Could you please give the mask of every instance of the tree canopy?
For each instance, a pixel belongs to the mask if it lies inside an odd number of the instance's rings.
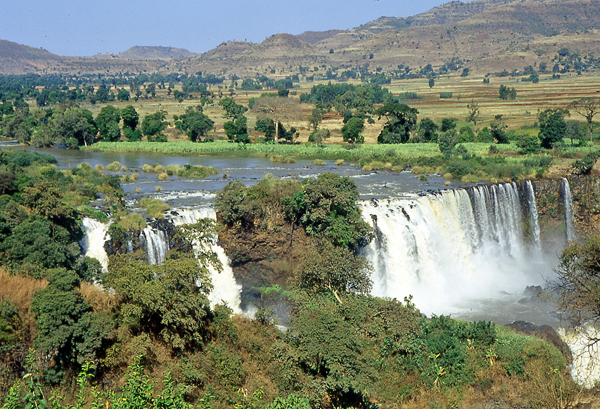
[[[382,143],[391,144],[408,142],[411,134],[417,123],[417,118],[418,110],[405,104],[393,102],[389,102],[373,112],[380,117],[385,116],[387,121],[378,137],[378,143]]]

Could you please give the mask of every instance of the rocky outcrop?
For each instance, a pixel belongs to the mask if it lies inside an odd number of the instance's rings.
[[[547,341],[557,347],[557,348],[564,356],[569,365],[572,361],[572,355],[569,347],[562,339],[555,329],[547,325],[537,326],[529,322],[523,321],[514,321],[506,326],[520,333],[533,336]]]
[[[565,202],[561,179],[545,179],[534,182],[543,247],[547,249],[557,249],[563,247],[566,233],[565,216]],[[600,179],[592,175],[583,176],[573,175],[567,176],[573,202],[575,235],[578,241],[586,240],[584,238],[600,235]]]
[[[226,227],[219,234],[219,243],[225,250],[229,258],[237,282],[242,285],[242,308],[251,304],[256,305],[261,296],[260,287],[269,287],[276,284],[287,289],[288,283],[308,246],[310,239],[306,234],[304,229],[293,225],[286,221],[281,217],[276,215],[268,220],[263,226],[255,226],[249,229],[245,229],[240,226]]]

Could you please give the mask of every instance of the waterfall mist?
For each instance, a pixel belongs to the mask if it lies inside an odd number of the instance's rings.
[[[521,295],[527,285],[544,285],[544,278],[551,270],[549,266],[540,262],[539,229],[536,206],[530,205],[522,208],[517,185],[509,183],[439,192],[439,194],[400,199],[392,199],[362,203],[363,216],[376,230],[376,238],[363,252],[373,264],[375,271],[373,292],[375,296],[402,298],[411,294],[416,306],[425,314],[448,314],[471,308],[475,300],[503,298],[508,294]],[[528,220],[532,231],[531,238],[524,239],[523,222],[523,211],[529,212]],[[532,195],[535,204],[533,189],[526,194]]]

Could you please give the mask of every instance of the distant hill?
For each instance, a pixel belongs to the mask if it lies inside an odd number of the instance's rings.
[[[28,73],[33,72],[39,72],[59,61],[61,57],[41,48],[36,48],[0,39],[0,72],[8,74]]]
[[[95,57],[100,58],[117,58],[129,60],[165,60],[189,58],[197,55],[185,49],[180,48],[157,46],[135,46],[123,52],[115,54],[100,54]]]
[[[307,31],[295,36],[299,39],[303,41],[311,44],[315,44],[321,41],[340,33],[344,33],[349,30],[329,30],[327,31]]]
[[[401,65],[417,68],[430,64],[437,69],[452,61],[470,69],[473,74],[518,69],[541,63],[551,64],[558,51],[563,48],[586,55],[600,55],[600,0],[474,0],[469,2],[453,1],[411,17],[382,17],[350,30],[331,30],[320,32],[305,32],[296,36],[284,33],[275,34],[258,44],[241,41],[226,42],[203,54],[195,54],[183,49],[168,47],[134,47],[119,54],[105,54],[86,58],[60,57],[45,51],[4,41],[0,45],[0,73],[33,72],[64,73],[101,72],[105,73],[130,72],[171,72],[194,73],[200,71],[219,75],[249,77],[266,74],[287,75],[298,72],[301,67],[317,73],[332,67],[392,70]]]

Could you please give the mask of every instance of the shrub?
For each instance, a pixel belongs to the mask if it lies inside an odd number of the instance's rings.
[[[105,168],[109,171],[117,171],[121,170],[121,165],[118,161],[114,161]]]
[[[452,92],[441,92],[440,94],[440,98],[443,99],[447,99],[452,98],[453,95]]]
[[[131,213],[126,216],[120,219],[118,223],[120,226],[128,230],[142,230],[147,227],[147,223],[143,216],[137,213]]]
[[[169,209],[169,206],[161,200],[147,197],[143,197],[139,202],[141,207],[144,208],[149,217],[160,219],[164,218],[164,212]]]

